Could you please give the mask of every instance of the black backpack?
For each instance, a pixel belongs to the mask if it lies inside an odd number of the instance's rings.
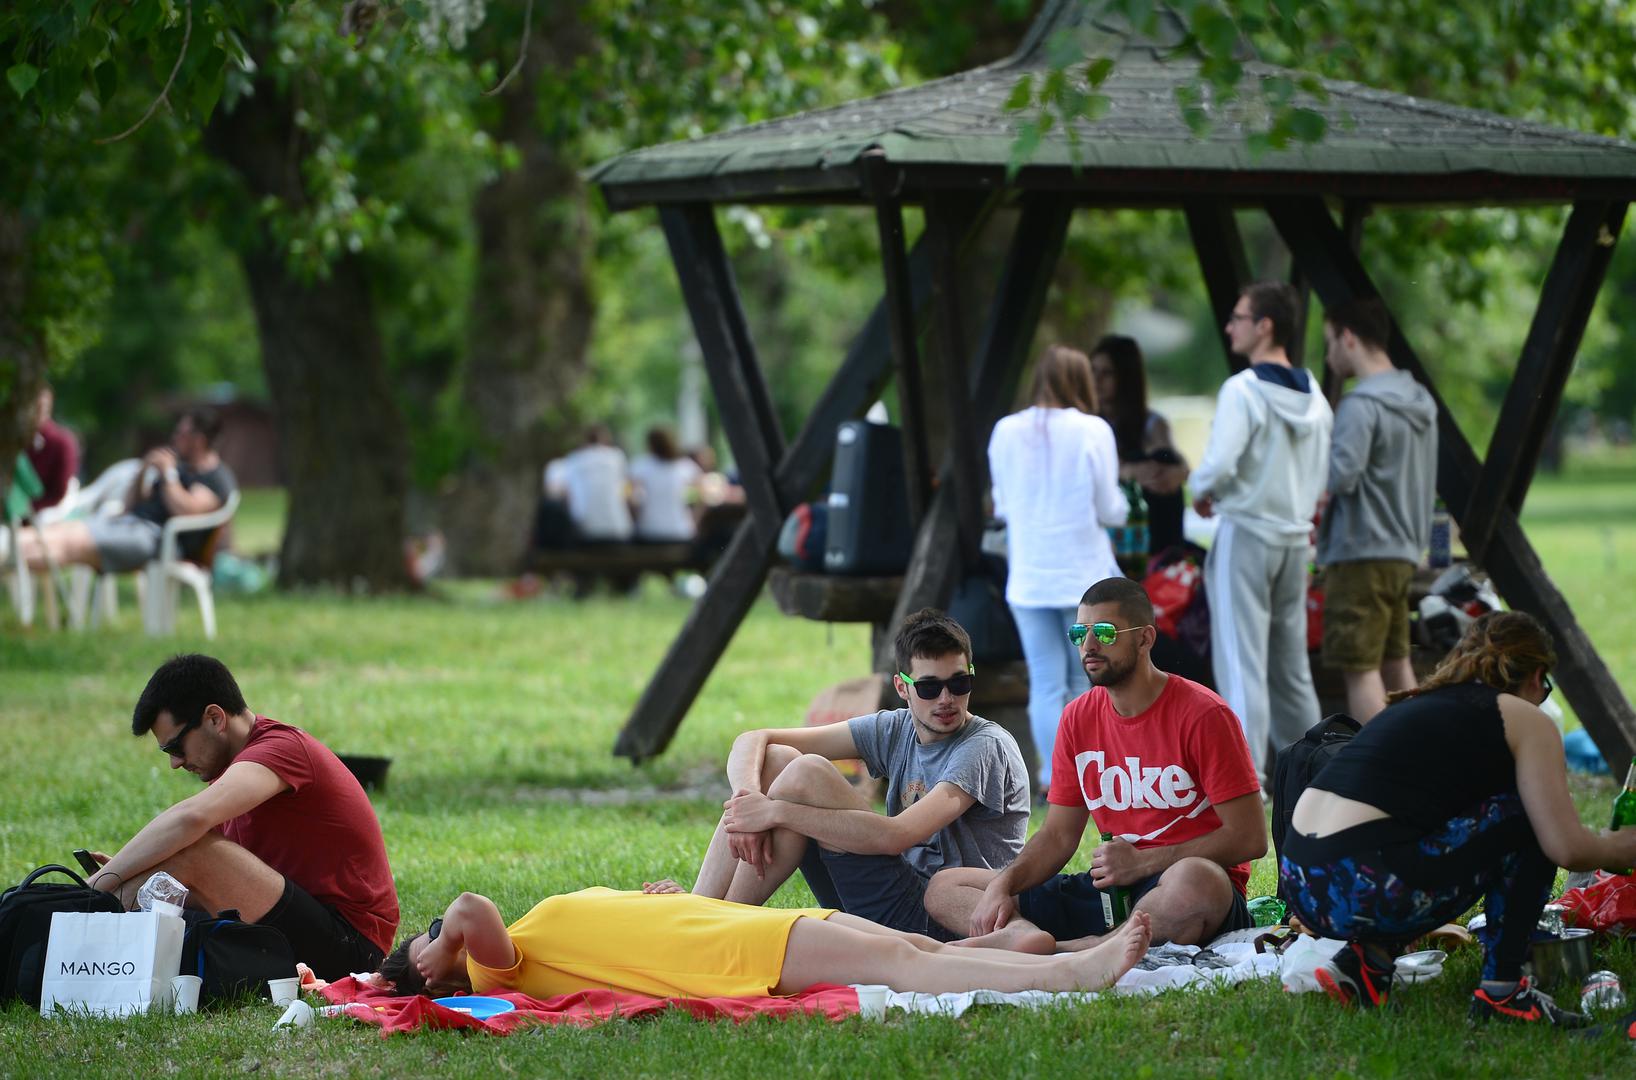
[[[275,927],[239,921],[237,910],[227,909],[214,916],[190,921],[183,939],[180,973],[200,976],[201,981],[200,1004],[225,1002],[249,995],[270,998],[268,979],[293,977],[296,973],[296,961],[293,950],[284,934]]]
[[[1318,773],[1361,729],[1361,724],[1346,714],[1337,713],[1331,715],[1309,729],[1301,738],[1277,753],[1272,789],[1273,799],[1271,830],[1275,851],[1281,853],[1297,801]],[[1289,904],[1280,873],[1278,897]]]
[[[121,913],[124,909],[117,896],[90,888],[78,874],[64,866],[51,864],[36,869],[19,884],[0,894],[0,1007],[18,996],[33,1008],[39,1006],[52,915],[57,911]],[[57,872],[71,879],[73,884],[37,881],[41,876]]]

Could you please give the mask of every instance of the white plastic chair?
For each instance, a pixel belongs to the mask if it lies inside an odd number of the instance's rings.
[[[215,639],[216,623],[210,562],[214,554],[214,538],[207,542],[203,564],[191,561],[180,554],[178,538],[182,533],[218,530],[232,518],[240,502],[240,493],[235,489],[219,509],[203,514],[174,516],[164,523],[158,555],[137,571],[139,598],[145,632],[154,636],[174,633],[178,595],[182,584],[193,589],[198,602],[206,639]],[[111,620],[115,612],[116,578],[113,573],[94,574],[82,566],[76,571],[70,615],[71,625],[79,628]]]
[[[214,555],[215,537],[207,541],[203,563],[196,563],[185,558],[179,552],[178,535],[185,532],[216,531],[231,520],[240,502],[240,492],[233,490],[221,508],[209,513],[172,517],[164,524],[158,557],[147,564],[140,572],[144,577],[143,602],[143,621],[147,633],[154,636],[174,633],[178,595],[182,584],[191,587],[196,595],[206,639],[214,640],[216,633],[211,564]]]

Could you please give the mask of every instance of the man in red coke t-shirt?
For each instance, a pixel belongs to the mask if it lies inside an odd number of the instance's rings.
[[[227,667],[211,657],[194,654],[174,657],[154,673],[133,712],[133,734],[151,733],[172,764],[200,776],[208,788],[160,812],[111,858],[98,854],[104,865],[90,883],[106,892],[117,889],[129,908],[141,883],[163,869],[189,888],[189,904],[212,912],[235,908],[244,921],[276,926],[289,939],[297,960],[307,963],[320,978],[334,980],[353,972],[374,970],[390,947],[400,913],[379,822],[358,781],[330,750],[308,733],[251,712]]]
[[[1065,707],[1056,737],[1047,819],[1011,866],[999,872],[959,868],[942,871],[929,885],[926,907],[945,926],[967,925],[976,944],[1041,952],[1088,947],[1110,929],[1105,917],[1103,891],[1127,890],[1129,900],[1152,917],[1154,940],[1193,945],[1251,924],[1244,895],[1251,861],[1266,853],[1267,834],[1258,778],[1239,720],[1216,694],[1194,682],[1157,670],[1150,655],[1155,636],[1153,607],[1140,585],[1123,577],[1095,583],[1083,596],[1071,629],[1093,688]],[[1087,873],[1061,874],[1092,820],[1098,833],[1113,837],[1098,844]]]

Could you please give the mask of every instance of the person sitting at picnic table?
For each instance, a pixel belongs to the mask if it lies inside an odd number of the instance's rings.
[[[1562,738],[1540,706],[1553,690],[1549,675],[1557,660],[1551,636],[1533,617],[1521,612],[1493,612],[1477,618],[1438,669],[1416,689],[1401,691],[1316,776],[1296,804],[1279,866],[1294,911],[1308,929],[1348,943],[1314,973],[1328,995],[1345,1004],[1374,1009],[1384,1004],[1392,985],[1395,958],[1412,941],[1484,900],[1487,924],[1478,934],[1487,951],[1469,1009],[1471,1019],[1578,1027],[1588,1018],[1558,1006],[1522,975],[1522,963],[1559,866],[1580,870],[1636,864],[1636,830],[1594,832],[1581,824],[1567,787]]]
[[[649,429],[646,438],[648,452],[636,458],[629,468],[635,514],[635,540],[646,543],[683,543],[693,541],[697,531],[694,503],[697,499],[701,470],[695,461],[682,453],[670,431],[660,425]]]
[[[540,998],[596,989],[660,997],[764,996],[797,994],[816,984],[883,984],[901,992],[950,993],[978,990],[1096,991],[1111,985],[1145,954],[1151,932],[1146,917],[1139,913],[1095,951],[1050,957],[957,948],[832,910],[756,907],[686,893],[669,881],[636,893],[595,887],[544,899],[508,926],[492,899],[463,892],[425,932],[403,940],[381,966],[377,980],[399,994],[513,991]]]

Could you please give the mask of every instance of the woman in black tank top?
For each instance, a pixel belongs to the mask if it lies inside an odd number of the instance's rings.
[[[1559,1008],[1521,976],[1528,943],[1554,881],[1556,865],[1580,869],[1636,864],[1636,830],[1596,833],[1582,826],[1567,790],[1562,744],[1553,722],[1537,708],[1551,692],[1549,673],[1557,660],[1550,636],[1536,620],[1524,613],[1496,612],[1480,617],[1422,687],[1401,693],[1317,774],[1298,802],[1279,863],[1283,891],[1305,925],[1322,935],[1349,943],[1314,973],[1331,998],[1368,1008],[1382,1004],[1391,988],[1394,960],[1410,943],[1484,900],[1488,925],[1478,935],[1486,950],[1481,986],[1474,991],[1471,1017],[1580,1026],[1586,1018]]]

